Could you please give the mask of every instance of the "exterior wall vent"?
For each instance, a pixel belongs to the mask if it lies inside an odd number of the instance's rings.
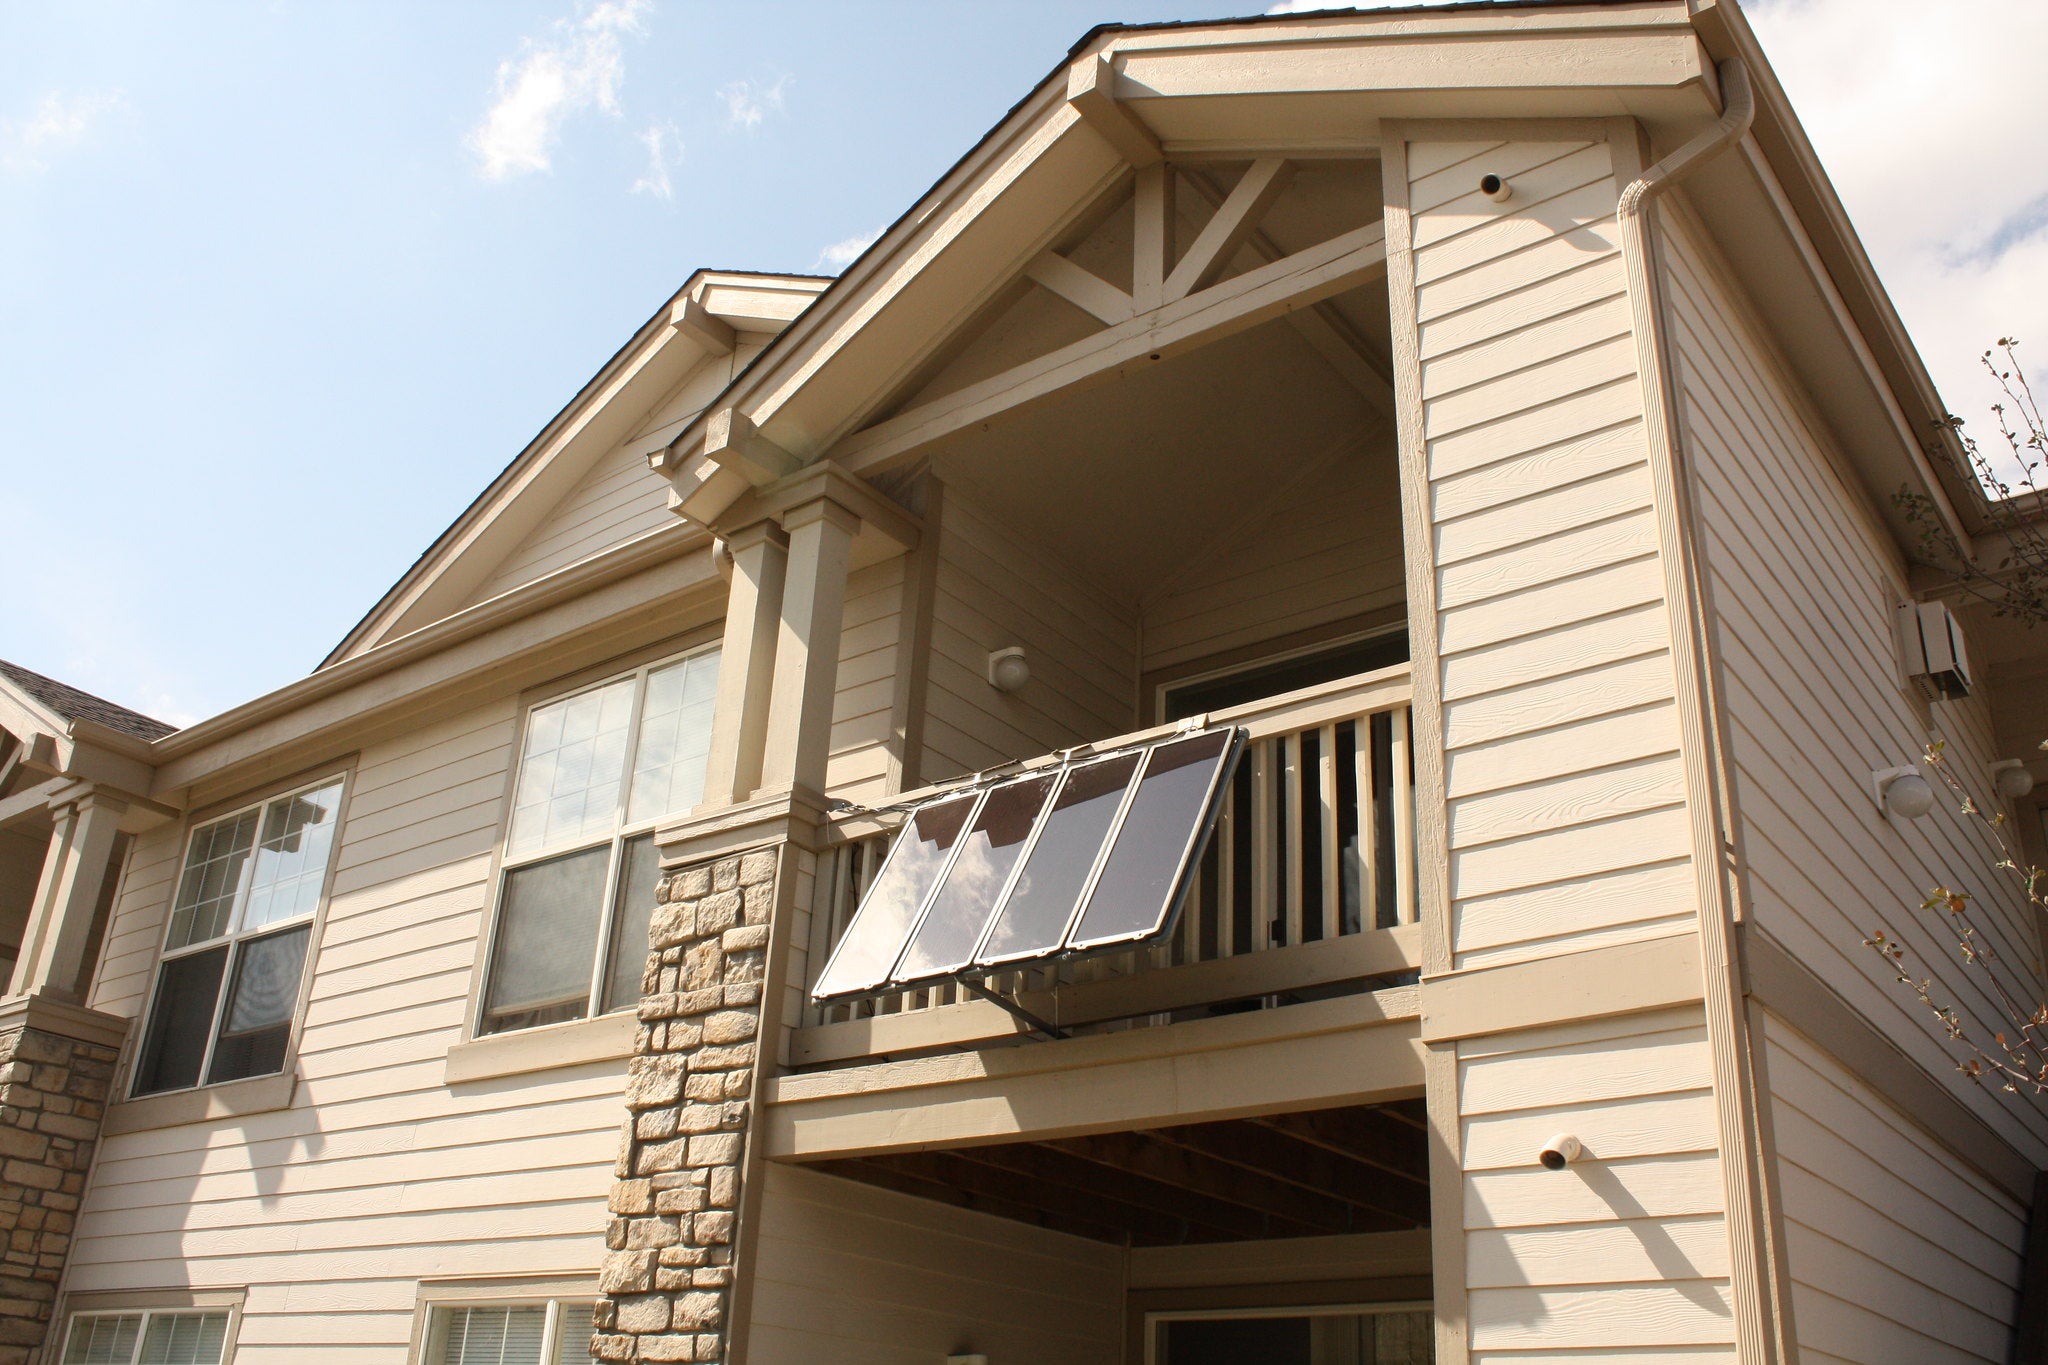
[[[1969,695],[1972,684],[1961,628],[1946,604],[1938,602],[1904,605],[1898,614],[1902,670],[1930,699],[1956,700]]]

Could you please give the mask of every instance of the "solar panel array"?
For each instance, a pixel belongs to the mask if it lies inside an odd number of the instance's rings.
[[[1209,832],[1243,742],[1243,731],[1229,728],[1184,735],[1015,777],[988,787],[936,797],[913,809],[811,993],[816,1000],[845,999],[1083,952],[1140,945],[1171,931],[1194,863]]]

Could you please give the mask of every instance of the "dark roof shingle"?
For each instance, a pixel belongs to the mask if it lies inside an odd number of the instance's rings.
[[[85,720],[145,741],[152,741],[170,733],[178,728],[1,659],[0,676],[43,705],[66,719]]]

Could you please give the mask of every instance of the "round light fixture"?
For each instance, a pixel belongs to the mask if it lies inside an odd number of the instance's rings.
[[[1002,692],[1013,693],[1025,686],[1030,678],[1030,669],[1023,647],[1013,646],[990,652],[987,663],[987,677],[990,685]]]
[[[1872,776],[1879,802],[1886,815],[1893,818],[1918,819],[1929,813],[1934,805],[1934,792],[1930,783],[1914,767],[1906,766],[1876,772]]]
[[[2035,786],[2035,780],[2023,761],[2018,759],[2008,759],[1991,764],[1995,787],[1999,795],[2009,800],[2017,800],[2030,795]]]

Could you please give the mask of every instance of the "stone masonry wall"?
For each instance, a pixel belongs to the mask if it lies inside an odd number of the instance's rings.
[[[17,1027],[0,1034],[0,1365],[23,1365],[44,1342],[93,1154],[117,1054],[112,1047],[75,1040],[37,1028]]]
[[[753,1105],[763,983],[778,852],[768,848],[669,873],[659,886],[626,1099],[628,1113],[612,1195],[592,1354],[607,1362],[723,1362],[728,1339],[741,1178]]]

